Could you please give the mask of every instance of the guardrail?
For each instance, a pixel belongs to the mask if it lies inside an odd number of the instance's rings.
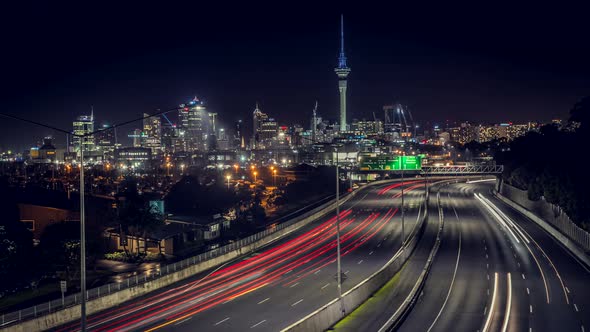
[[[329,209],[331,205],[335,205],[335,201],[330,201],[298,216],[288,221],[281,223],[274,227],[255,234],[243,239],[192,257],[173,263],[161,266],[155,272],[151,273],[138,274],[130,278],[123,279],[121,282],[112,283],[95,288],[87,290],[87,301],[92,301],[111,294],[138,286],[175,273],[184,269],[219,257],[251,245],[287,228],[291,227],[324,210]],[[17,311],[0,315],[0,329],[2,329],[21,322],[57,312],[61,310],[73,307],[80,304],[80,295],[78,293],[66,296],[63,300],[60,298],[31,307]],[[368,186],[378,185],[392,180],[386,181],[377,181],[370,184],[342,197],[339,204],[343,204],[348,200]]]

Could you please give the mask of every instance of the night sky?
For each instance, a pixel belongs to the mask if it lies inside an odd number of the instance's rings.
[[[382,104],[399,101],[410,106],[415,119],[422,123],[461,120],[492,122],[565,119],[571,106],[582,97],[590,94],[590,25],[587,20],[588,6],[540,7],[539,3],[503,4],[496,2],[487,4],[435,5],[421,2],[416,5],[381,5],[365,1],[363,7],[323,2],[276,2],[269,4],[244,1],[237,5],[226,2],[167,5],[172,2],[122,4],[118,2],[86,1],[55,4],[26,2],[18,7],[3,7],[0,14],[2,83],[0,106],[2,111],[69,129],[75,115],[87,113],[93,104],[98,122],[120,122],[160,108],[167,109],[196,95],[206,101],[209,109],[218,112],[220,120],[228,124],[243,118],[250,127],[250,115],[256,101],[282,124],[297,122],[307,127],[314,101],[318,99],[320,115],[336,120],[338,105],[337,79],[333,69],[337,63],[339,43],[339,14],[345,14],[346,51],[351,72],[349,78],[349,118],[372,118],[372,112],[382,119]],[[52,131],[0,118],[0,150],[11,148],[23,149]],[[119,136],[133,128],[137,125],[121,129]]]

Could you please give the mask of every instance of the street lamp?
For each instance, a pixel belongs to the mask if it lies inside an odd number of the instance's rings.
[[[184,173],[185,164],[182,164],[180,165],[181,171],[182,176]]]
[[[406,150],[402,151],[402,157],[400,161],[401,169],[401,177],[402,181],[401,192],[401,224],[402,228],[401,232],[402,238],[401,249],[403,252],[404,248],[405,237],[404,228],[404,221],[405,217],[404,208],[404,163],[405,151]]]
[[[239,165],[238,164],[234,164],[233,166],[235,170],[236,175],[237,175],[239,167]]]
[[[272,169],[273,173],[273,186],[277,187],[276,186],[276,174],[277,170],[276,169]]]
[[[338,154],[338,150],[339,149],[335,148],[336,156],[336,220],[337,240],[336,238],[337,244],[337,274],[338,292],[338,296],[341,308],[341,312],[344,313],[345,311],[344,305],[342,297],[342,283],[341,260],[341,255],[340,232],[340,218],[339,214],[340,210],[339,205],[339,175]]]
[[[254,171],[253,173],[254,177],[254,181],[256,184],[257,180],[257,171]]]
[[[226,177],[227,181],[227,187],[229,191],[230,188],[230,183],[231,175],[228,174]]]

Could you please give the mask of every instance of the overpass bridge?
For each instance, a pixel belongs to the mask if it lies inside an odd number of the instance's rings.
[[[454,165],[450,166],[424,166],[414,169],[404,169],[403,172],[409,176],[415,175],[432,176],[459,176],[482,175],[499,175],[503,173],[504,167],[503,165]],[[400,174],[402,173],[402,169],[393,169],[381,168],[369,169],[360,167],[355,173],[362,174]]]

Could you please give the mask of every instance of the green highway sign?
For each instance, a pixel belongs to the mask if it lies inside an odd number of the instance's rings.
[[[415,170],[421,170],[421,166],[422,156],[380,156],[378,157],[362,157],[360,164],[360,170],[365,171],[397,171],[406,170],[410,171]]]

